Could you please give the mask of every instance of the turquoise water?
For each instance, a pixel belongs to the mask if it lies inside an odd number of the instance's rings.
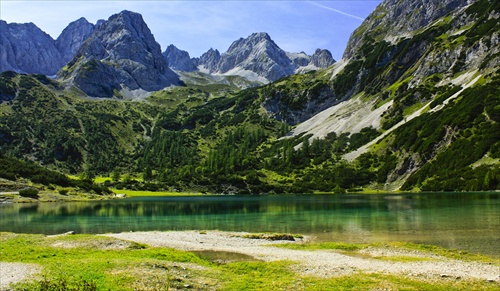
[[[146,197],[107,201],[25,204],[0,204],[0,231],[8,232],[52,234],[74,231],[78,233],[98,233],[157,230],[214,230],[258,232],[283,232],[310,235],[317,241],[341,241],[357,243],[367,242],[404,241],[432,244],[500,257],[500,193],[442,193],[436,194],[372,195],[282,195],[260,196],[210,196],[188,197]]]

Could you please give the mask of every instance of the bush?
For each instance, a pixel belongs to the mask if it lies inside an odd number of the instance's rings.
[[[58,193],[62,195],[66,195],[70,192],[69,191],[68,189],[62,189],[58,190]]]
[[[38,198],[38,193],[40,192],[36,189],[32,188],[28,188],[19,191],[19,195],[23,197],[34,198]]]

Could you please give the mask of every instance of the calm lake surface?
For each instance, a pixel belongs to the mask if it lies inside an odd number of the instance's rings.
[[[102,233],[132,231],[203,230],[243,231],[252,232],[281,232],[311,235],[318,241],[342,241],[355,243],[389,241],[407,241],[430,244],[500,257],[500,193],[442,193],[438,194],[368,195],[282,195],[260,196],[210,196],[188,197],[146,197],[107,201],[25,204],[0,204],[0,231],[7,232],[53,234],[75,231],[79,233]]]

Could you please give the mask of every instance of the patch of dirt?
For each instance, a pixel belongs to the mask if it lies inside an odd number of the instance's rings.
[[[40,268],[36,265],[32,264],[16,263],[4,262],[0,262],[0,290],[10,290],[8,285],[20,282],[26,279],[32,279],[38,272],[39,274]]]

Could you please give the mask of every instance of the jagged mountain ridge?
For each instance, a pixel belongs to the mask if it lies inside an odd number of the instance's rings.
[[[324,49],[317,49],[313,55],[309,56],[303,52],[298,54],[294,53],[286,53],[275,43],[267,33],[254,33],[246,38],[241,38],[232,43],[226,52],[222,54],[217,50],[211,48],[199,58],[193,58],[189,62],[189,55],[185,52],[171,46],[163,53],[169,63],[173,65],[175,69],[188,72],[196,71],[192,68],[198,67],[200,71],[214,74],[231,75],[239,75],[247,78],[251,80],[259,81],[267,83],[298,72],[304,72],[330,67],[335,61],[330,52]]]
[[[5,71],[10,70],[18,72],[25,72],[49,75],[55,75],[64,64],[61,51],[57,48],[56,43],[50,36],[42,31],[34,23],[19,24],[15,23],[9,24],[0,19],[0,71]]]
[[[100,72],[93,79],[100,79],[107,80],[108,84],[97,84],[93,81],[85,82],[77,76],[73,76],[63,69],[58,76],[81,89],[86,94],[97,97],[109,97],[121,90],[121,95],[140,95],[145,92],[159,89],[163,86],[180,83],[172,72],[168,72],[170,68],[183,72],[192,72],[199,71],[204,73],[222,75],[238,75],[246,78],[251,82],[257,81],[265,83],[296,73],[300,73],[327,67],[335,63],[329,51],[319,49],[312,55],[287,53],[277,46],[267,33],[255,33],[246,38],[241,38],[233,43],[225,53],[220,54],[218,50],[211,49],[198,58],[190,58],[188,52],[177,49],[173,44],[162,53],[167,62],[168,81],[154,74],[134,80],[126,75],[135,70],[130,67],[123,72],[119,72],[101,62],[88,65]],[[53,76],[67,64],[71,67],[78,61],[72,59],[82,57],[80,50],[82,46],[89,51],[85,54],[85,58],[90,59],[90,54],[95,53],[95,60],[101,60],[103,51],[94,44],[92,48],[85,42],[91,42],[87,38],[95,38],[98,33],[101,40],[106,38],[103,33],[102,25],[110,26],[105,33],[113,34],[113,29],[122,29],[118,26],[109,24],[113,16],[107,21],[101,20],[95,25],[88,22],[85,18],[81,18],[69,24],[63,31],[56,41],[33,24],[9,24],[2,22],[3,31],[9,32],[2,34],[2,40],[0,48],[0,57],[3,61],[0,71],[12,70],[23,73],[38,73]],[[155,43],[154,39],[146,40],[151,34],[148,28],[143,36],[135,35],[134,38],[144,40],[148,43]],[[140,49],[147,49],[141,53],[148,54],[151,46],[147,45]],[[300,61],[292,60],[287,56],[293,57],[300,55]],[[113,58],[113,51],[106,57]],[[158,82],[158,86],[153,86],[153,82]],[[157,66],[163,61],[157,61]],[[146,78],[151,78],[147,84]],[[125,11],[116,15],[129,12]],[[120,49],[117,45],[114,49]],[[127,57],[133,57],[132,53]],[[143,72],[152,71],[148,69]]]

